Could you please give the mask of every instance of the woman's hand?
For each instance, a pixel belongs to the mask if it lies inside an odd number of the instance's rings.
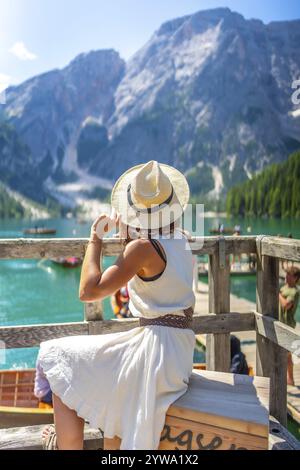
[[[90,236],[90,240],[93,241],[98,241],[100,240],[117,226],[119,217],[118,218],[117,214],[113,208],[112,211],[110,215],[103,213],[98,217],[96,218],[91,227]]]

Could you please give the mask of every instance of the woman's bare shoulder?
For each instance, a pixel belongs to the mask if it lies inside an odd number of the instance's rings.
[[[144,254],[148,252],[148,249],[151,253],[151,249],[152,245],[149,239],[139,238],[131,241],[126,245],[124,253],[127,254],[137,253],[138,254]]]

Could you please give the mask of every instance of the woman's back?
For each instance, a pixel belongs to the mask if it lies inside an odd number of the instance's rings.
[[[192,287],[193,285],[193,275],[192,254],[186,237],[180,230],[175,229],[174,236],[167,238],[163,236],[156,238],[166,257],[166,265],[164,270],[160,276],[154,280],[143,280],[137,274],[129,281],[128,286],[130,299],[129,308],[133,316],[153,318],[170,313],[184,316],[183,310],[190,307],[194,307],[195,302],[195,298]]]

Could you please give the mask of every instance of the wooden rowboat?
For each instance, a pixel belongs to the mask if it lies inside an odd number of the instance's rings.
[[[53,263],[58,264],[64,267],[72,268],[81,265],[83,260],[81,258],[75,257],[59,257],[57,258],[50,258],[50,259]]]
[[[27,369],[25,370],[10,370],[0,371],[0,428],[6,428],[32,425],[53,423],[53,411],[52,407],[46,404],[40,403],[38,399],[34,396],[34,387],[35,369]]]
[[[28,228],[23,230],[23,233],[26,234],[54,234],[56,233],[56,229],[47,228],[41,227],[37,227],[33,228]]]
[[[219,228],[213,229],[211,229],[209,230],[210,234],[214,235],[218,235],[222,234],[227,235],[232,235],[237,231],[233,228],[231,228],[227,227],[229,228],[224,228],[222,232]],[[239,233],[241,234],[241,230]]]

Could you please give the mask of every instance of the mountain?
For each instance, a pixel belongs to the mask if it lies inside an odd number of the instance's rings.
[[[77,145],[90,119],[94,119],[99,126],[105,125],[114,110],[114,95],[116,87],[124,73],[125,63],[114,50],[103,50],[80,55],[65,68],[61,70],[55,70],[33,78],[18,86],[9,88],[6,94],[7,100],[0,124],[0,165],[1,179],[14,188],[18,189],[28,196],[44,204],[47,194],[51,194],[63,204],[72,206],[72,197],[58,191],[60,184],[74,182],[84,178],[86,162],[77,159]],[[111,185],[100,178],[94,177],[100,185]],[[89,189],[89,184],[84,181],[83,186]]]
[[[60,214],[60,207],[53,207],[49,209],[39,204],[34,201],[24,197],[23,195],[15,191],[13,191],[0,182],[0,218],[14,218],[18,219],[23,218],[40,219],[44,219],[57,216]]]
[[[233,187],[228,191],[226,204],[228,213],[237,216],[246,216],[244,215],[257,216],[288,217],[300,217],[300,194],[299,190],[300,184],[300,151],[293,153],[284,163],[270,165],[252,179],[246,182]]]
[[[174,165],[186,173],[195,196],[221,197],[232,185],[249,178],[268,164],[285,160],[290,153],[300,148],[300,114],[292,102],[292,82],[300,77],[300,20],[265,24],[258,20],[246,20],[240,15],[226,8],[200,12],[167,22],[156,31],[145,46],[126,63],[112,50],[98,51],[80,55],[64,69],[43,74],[7,91],[7,101],[0,124],[0,179],[43,202],[50,195],[65,205],[72,206],[84,198],[109,190],[114,180],[130,166],[153,159]],[[7,135],[3,144],[2,134]]]

